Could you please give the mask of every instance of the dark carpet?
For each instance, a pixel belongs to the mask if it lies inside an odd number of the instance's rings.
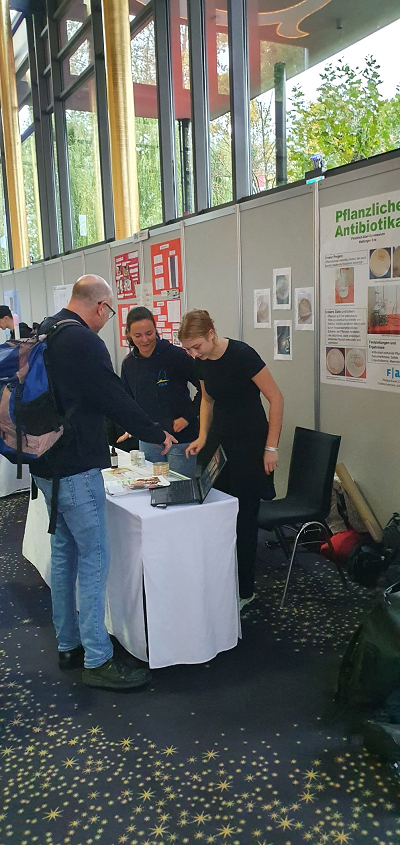
[[[341,655],[369,600],[355,590],[347,597],[333,568],[305,553],[294,575],[285,611],[278,611],[285,573],[281,553],[268,551],[260,534],[257,598],[243,617],[243,640],[236,649],[220,655],[208,665],[153,670],[153,687],[140,693],[122,694],[87,689],[81,684],[79,670],[63,674],[58,670],[48,588],[20,553],[27,502],[24,494],[0,502],[0,647],[1,693],[0,739],[2,798],[0,805],[0,845],[95,845],[149,845],[171,843],[229,843],[233,845],[355,845],[359,843],[389,845],[400,842],[399,785],[388,766],[365,752],[358,737],[348,740],[341,725],[326,720]]]

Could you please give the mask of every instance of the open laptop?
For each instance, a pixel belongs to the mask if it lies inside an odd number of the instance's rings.
[[[203,503],[213,485],[214,482],[227,462],[227,458],[223,449],[220,445],[207,466],[203,471],[199,479],[189,479],[182,481],[171,483],[169,487],[163,488],[158,488],[151,491],[151,505],[154,507],[160,507],[164,508],[170,505],[180,505],[194,503]]]

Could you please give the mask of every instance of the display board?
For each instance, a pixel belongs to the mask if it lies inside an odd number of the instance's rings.
[[[313,428],[314,416],[314,404],[313,331],[296,331],[295,326],[295,290],[313,286],[313,209],[311,188],[303,187],[292,191],[242,204],[240,218],[242,271],[243,319],[243,340],[255,348],[267,365],[284,396],[284,419],[279,452],[279,467],[274,479],[278,495],[285,495],[294,430],[296,425]]]
[[[219,217],[215,213],[197,218],[195,223],[185,226],[186,287],[187,291],[187,309],[200,308],[208,310],[215,323],[218,333],[222,336],[238,338],[240,330],[240,310],[238,296],[237,263],[238,259],[236,225],[236,217],[234,209],[223,209]]]
[[[399,509],[399,496],[400,454],[398,443],[397,423],[400,399],[397,389],[383,390],[378,385],[367,381],[365,389],[360,389],[360,379],[346,377],[338,381],[334,380],[321,384],[321,426],[324,431],[342,434],[341,459],[362,490],[372,509],[382,524],[386,522],[393,511]],[[393,186],[400,185],[400,162],[398,159],[379,163],[345,174],[330,177],[320,184],[321,223],[330,213],[327,209],[366,209],[375,199],[380,203],[382,195],[386,199],[393,196]],[[382,237],[375,243],[376,232],[369,232],[366,243],[361,245],[368,253],[368,262],[355,275],[354,295],[357,296],[357,282],[367,287],[383,289],[388,283],[396,283],[394,279],[369,279],[370,261],[369,250],[381,248],[396,247],[396,235],[400,228],[390,229],[390,243],[386,239],[387,228],[382,229]],[[357,233],[353,242],[355,249],[360,250]],[[342,308],[352,308],[354,303],[344,303]],[[325,362],[321,357],[321,374]],[[393,336],[394,346],[398,342]],[[365,297],[363,307],[367,308]]]
[[[95,248],[85,250],[84,255],[84,273],[98,275],[105,279],[113,288],[114,296],[114,307],[116,311],[116,293],[113,284],[111,266],[110,249],[108,245],[103,245]],[[110,354],[114,368],[116,364],[115,326],[116,316],[105,324],[99,335],[105,343]]]
[[[44,317],[48,315],[45,278],[44,263],[32,265],[25,271],[28,278],[30,297],[32,322],[36,322],[41,323]]]
[[[400,190],[339,203],[321,209],[321,379],[324,383],[385,391],[400,391]]]

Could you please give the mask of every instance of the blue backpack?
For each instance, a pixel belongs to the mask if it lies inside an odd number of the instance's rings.
[[[81,325],[77,320],[65,320],[54,323],[53,318],[47,318],[40,328],[41,333],[36,336],[21,340],[10,340],[0,345],[0,453],[17,466],[17,477],[22,478],[22,464],[31,463],[51,450],[69,426],[69,421],[73,408],[63,415],[58,411],[48,372],[47,363],[48,342],[57,333],[70,324]]]

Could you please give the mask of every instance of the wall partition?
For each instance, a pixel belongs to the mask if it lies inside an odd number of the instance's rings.
[[[3,273],[0,279],[3,291],[17,289],[20,295],[23,320],[38,320],[54,311],[54,287],[70,285],[84,272],[99,273],[112,284],[117,315],[102,331],[117,372],[126,353],[123,322],[131,306],[141,303],[153,308],[161,335],[175,341],[178,300],[182,308],[205,307],[211,314],[221,335],[242,339],[259,351],[285,396],[285,413],[280,452],[280,465],[276,480],[279,496],[284,493],[295,425],[314,428],[315,373],[324,377],[325,351],[314,350],[315,325],[320,318],[322,335],[326,328],[327,312],[314,313],[314,326],[307,306],[313,306],[315,230],[312,186],[301,185],[276,190],[272,195],[250,199],[233,207],[209,212],[172,225],[140,233],[132,239],[82,250],[68,257],[48,261],[17,272]],[[384,523],[398,506],[398,481],[400,470],[397,425],[400,405],[398,391],[373,389],[359,385],[364,377],[356,360],[347,361],[345,348],[342,357],[349,372],[334,371],[338,358],[330,360],[332,383],[321,383],[319,410],[322,430],[342,435],[340,457],[361,487],[378,518]],[[395,222],[390,242],[366,240],[361,247],[366,255],[359,257],[360,245],[354,242],[355,257],[341,256],[339,243],[332,261],[332,294],[336,277],[335,261],[339,269],[349,270],[349,265],[365,267],[363,287],[381,290],[385,308],[371,309],[376,324],[384,328],[377,336],[379,343],[395,345],[400,337],[395,291],[400,287],[399,241]],[[359,200],[362,207],[384,196],[383,208],[388,208],[388,199],[400,181],[400,159],[394,155],[374,164],[362,164],[343,172],[339,171],[320,183],[318,193],[323,225],[325,210],[337,207],[351,219],[351,204]],[[340,325],[350,332],[360,332],[361,319],[350,290],[338,289]],[[321,290],[326,300],[325,253],[321,257]],[[378,264],[370,261],[368,250],[382,250]],[[392,336],[387,336],[385,326],[392,326]],[[400,221],[400,190],[399,207],[394,219]],[[351,333],[353,347],[359,347]]]

